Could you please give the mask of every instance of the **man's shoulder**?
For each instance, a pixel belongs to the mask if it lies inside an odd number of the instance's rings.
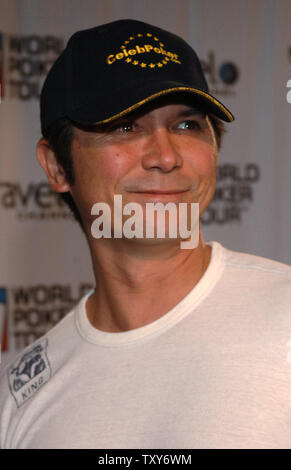
[[[224,259],[225,265],[231,268],[245,271],[260,273],[264,273],[280,277],[286,277],[291,279],[291,266],[282,262],[277,261],[272,259],[257,255],[244,252],[236,251],[231,250],[223,247],[224,253]]]
[[[14,429],[28,409],[32,410],[30,406],[32,398],[36,406],[46,406],[42,404],[50,401],[51,390],[56,388],[50,385],[57,383],[63,383],[64,377],[69,377],[68,370],[78,355],[82,341],[76,322],[76,316],[83,307],[88,293],[65,315],[66,316],[44,335],[26,347],[11,360],[6,366],[1,368],[0,379],[0,448],[9,448]]]
[[[275,305],[281,308],[286,312],[290,312],[291,298],[291,267],[287,264],[268,258],[244,252],[236,251],[223,247],[219,243],[220,247],[220,256],[223,260],[223,274],[221,280],[226,291],[243,300],[250,299],[255,297],[257,302]]]

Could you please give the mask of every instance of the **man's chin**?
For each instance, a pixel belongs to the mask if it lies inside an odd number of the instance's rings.
[[[147,247],[160,247],[162,250],[162,247],[176,247],[183,250],[183,246],[186,248],[195,248],[198,246],[198,242],[194,244],[191,237],[182,239],[180,236],[176,237],[172,237],[165,235],[167,236],[161,237],[156,236],[150,238],[142,237],[144,238],[138,237],[129,238],[123,237],[121,242],[125,244],[130,248],[130,246],[138,246],[146,248]],[[199,236],[198,241],[199,243]]]

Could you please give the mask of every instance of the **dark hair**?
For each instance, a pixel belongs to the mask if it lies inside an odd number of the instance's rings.
[[[215,116],[211,114],[208,114],[209,119],[213,127],[214,132],[217,144],[217,148],[219,152],[220,149],[222,144],[222,138],[226,131],[223,121],[222,121],[218,118]]]
[[[73,160],[71,154],[71,147],[74,135],[74,123],[70,120],[66,118],[61,118],[56,121],[45,131],[43,136],[48,142],[51,148],[54,152],[58,163],[62,166],[69,184],[73,186],[75,179],[73,164]],[[69,191],[64,193],[60,193],[60,197],[69,208],[80,225],[85,234],[85,229],[78,209]],[[222,137],[225,132],[225,128],[223,123],[220,119],[213,115],[209,114],[209,119],[213,127],[217,143],[218,151],[221,147]]]

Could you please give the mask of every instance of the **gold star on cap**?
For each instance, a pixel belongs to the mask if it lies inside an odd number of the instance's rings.
[[[133,65],[138,65],[139,62],[136,60],[134,62],[133,60]]]
[[[157,63],[158,67],[163,67],[163,64],[159,62]]]
[[[140,66],[144,68],[145,67],[148,65],[145,63],[141,63]]]
[[[128,63],[132,61],[132,59],[131,58],[127,58],[126,61]]]
[[[140,37],[144,36],[143,35],[139,33],[137,36]]]
[[[134,40],[134,37],[131,36],[129,39],[130,40]]]
[[[149,67],[154,68],[155,66],[155,64],[151,63],[150,62]]]
[[[153,38],[155,39],[153,40],[158,41],[158,38],[156,37]]]
[[[151,33],[147,33],[147,36],[150,37],[153,35]]]

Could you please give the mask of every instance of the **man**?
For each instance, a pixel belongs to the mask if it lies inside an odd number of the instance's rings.
[[[182,219],[181,203],[187,206],[186,219],[191,215],[191,204],[198,204],[200,217],[214,195],[217,153],[223,131],[221,120],[232,122],[233,116],[218,100],[210,95],[196,54],[182,39],[159,28],[134,20],[123,20],[76,33],[51,70],[43,87],[41,99],[42,138],[37,145],[38,159],[53,189],[62,194],[75,213],[88,240],[97,286],[57,325],[43,337],[25,349],[1,375],[1,448],[268,448],[291,447],[291,370],[286,347],[291,335],[290,308],[290,269],[287,265],[263,258],[228,250],[217,242],[204,243],[200,225],[195,247],[182,249],[182,235],[170,236],[170,210],[165,218],[165,236],[131,237],[118,231],[110,218],[110,233],[100,238],[94,237],[93,223],[99,213],[92,208],[100,202],[114,212],[116,195],[122,196],[122,207],[134,203],[142,208],[140,223],[147,222],[146,203],[173,203]],[[122,216],[123,228],[128,220],[129,211]],[[105,216],[103,230],[108,221]]]

